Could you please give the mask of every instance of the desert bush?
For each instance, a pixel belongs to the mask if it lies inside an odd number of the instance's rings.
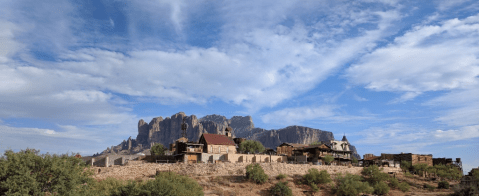
[[[435,187],[431,185],[427,184],[425,184],[424,183],[423,188],[430,190],[428,191],[434,191]]]
[[[354,157],[353,157],[351,161],[352,163],[357,164],[358,163],[358,159]]]
[[[265,174],[263,169],[262,168],[259,164],[251,164],[246,167],[246,178],[247,178],[258,184],[262,184],[266,182],[268,179],[268,175]]]
[[[454,193],[450,195],[453,196],[475,196],[479,194],[479,192],[478,187],[474,186],[463,186],[457,185],[455,186],[454,187]]]
[[[414,171],[418,173],[420,175],[422,175],[424,171],[425,172],[427,170],[428,166],[427,164],[423,163],[419,164],[417,164],[413,165]]]
[[[66,155],[53,155],[47,154],[43,155],[39,155],[39,150],[27,149],[16,153],[10,150],[5,151],[5,160],[0,162],[0,195],[33,195],[56,194],[60,195],[87,194],[94,181],[90,176],[94,173],[88,169],[86,165],[81,159]]]
[[[390,189],[388,185],[384,182],[383,183],[382,181],[377,183],[373,186],[374,190],[374,194],[380,195],[384,195],[388,193]]]
[[[395,178],[390,178],[389,186],[393,188],[397,188],[399,184],[399,181]]]
[[[157,143],[155,144],[151,147],[150,151],[152,155],[164,155],[166,150],[167,150],[161,143]]]
[[[343,176],[340,172],[336,178],[337,181],[336,186],[334,190],[337,196],[355,196],[361,193],[371,194],[374,190],[367,182],[362,182],[362,177],[358,175],[354,175],[349,173],[347,173]]]
[[[97,195],[110,195],[112,190],[116,190],[125,185],[126,185],[126,181],[110,177],[95,183],[91,187]]]
[[[410,186],[409,185],[409,184],[405,182],[401,182],[401,184],[400,182],[398,186],[399,190],[402,190],[400,191],[405,192],[409,191]]]
[[[196,181],[188,177],[179,175],[173,172],[161,172],[152,180],[141,182],[130,181],[125,185],[116,190],[112,190],[112,196],[148,196],[152,195],[159,196],[173,195],[178,196],[200,196],[204,195],[202,188]]]
[[[446,179],[453,180],[459,180],[463,175],[461,171],[456,167],[452,165],[445,165],[439,164],[441,165],[435,165],[434,168],[435,166],[437,176],[441,178],[442,180]]]
[[[321,159],[328,165],[334,160],[334,157],[330,155],[327,155]]]
[[[275,178],[279,180],[284,179],[288,176],[284,174],[280,174]]]
[[[412,167],[412,163],[408,161],[403,161],[405,160],[401,161],[400,166],[401,169],[405,172],[406,172]]]
[[[405,177],[411,178],[414,176],[412,174],[407,171],[406,171],[404,175],[405,175]]]
[[[278,196],[292,196],[292,190],[286,185],[289,183],[285,182],[279,182],[272,186],[270,190],[271,195]]]
[[[380,170],[379,167],[376,165],[371,165],[371,166],[363,168],[362,172],[361,173],[365,178],[371,185],[374,185],[380,182],[385,181],[389,178],[389,175],[387,173],[381,172],[383,171],[382,167]]]
[[[310,184],[311,190],[314,192],[318,192],[319,191],[319,187],[315,184]]]
[[[449,189],[449,183],[446,181],[442,181],[438,182],[438,189]]]
[[[305,174],[303,177],[304,181],[305,179],[306,184],[321,184],[328,183],[332,181],[329,174],[328,174],[326,170],[324,170],[318,171],[317,169],[313,168],[312,168],[308,170],[308,174]]]

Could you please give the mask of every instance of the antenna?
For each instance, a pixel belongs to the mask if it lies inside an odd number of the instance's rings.
[[[183,122],[181,126],[182,132],[182,137],[187,138],[187,134],[186,131],[188,128],[188,124],[186,122],[186,117],[184,117],[183,120]]]

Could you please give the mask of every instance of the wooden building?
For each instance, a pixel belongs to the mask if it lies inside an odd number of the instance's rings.
[[[227,136],[228,135],[209,134],[205,133],[200,138],[198,143],[203,144],[203,151],[204,153],[217,154],[232,154],[236,153],[236,148],[235,143],[232,138]]]
[[[294,155],[299,155],[299,154],[303,155],[302,151],[304,147],[306,147],[309,145],[305,144],[288,143],[284,143],[278,146],[276,151],[277,155],[285,155],[289,157],[293,156]]]
[[[412,163],[412,165],[423,163],[427,164],[429,166],[433,166],[433,159],[432,154],[426,154],[428,155],[422,154],[403,153],[399,154],[394,154],[394,161],[396,161],[400,163],[402,161],[408,161]]]

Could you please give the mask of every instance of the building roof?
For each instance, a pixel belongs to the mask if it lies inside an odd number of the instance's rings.
[[[207,144],[214,145],[228,145],[235,146],[235,144],[233,140],[225,135],[211,134],[204,133],[202,136],[205,140]]]
[[[348,141],[345,135],[344,135],[341,141],[345,141],[348,142]]]
[[[303,144],[291,143],[284,143],[279,146],[283,145],[287,145],[291,146],[295,148],[305,147],[309,146],[307,144]]]
[[[371,156],[373,157],[368,157],[364,159],[365,161],[370,160],[375,160],[380,158],[380,156]]]

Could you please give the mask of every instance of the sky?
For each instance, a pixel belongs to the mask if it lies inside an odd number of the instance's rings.
[[[401,153],[433,154],[433,157],[462,158],[465,171],[479,166],[479,39],[479,2],[473,0],[415,1],[360,0],[352,1],[209,1],[155,0],[145,1],[99,0],[67,1],[1,0],[0,5],[0,151],[33,148],[52,153],[78,152],[83,155],[90,155],[117,144],[130,136],[136,138],[138,120],[143,119],[148,122],[156,116],[168,117],[180,112],[200,118],[211,113],[228,117],[252,115],[255,126],[267,129],[277,129],[292,125],[305,126],[332,132],[338,140],[345,134],[360,154]]]

